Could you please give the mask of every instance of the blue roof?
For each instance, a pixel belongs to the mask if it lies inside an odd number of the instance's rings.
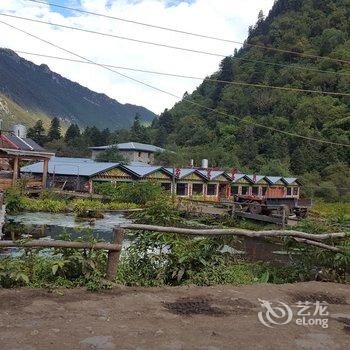
[[[222,175],[224,176],[228,176],[229,175],[225,173],[227,172],[222,171],[212,170],[210,173],[210,179],[208,176],[208,170],[198,170],[199,173],[206,177],[210,180],[213,180],[218,177]]]
[[[57,157],[53,157],[49,162],[48,173],[52,174],[68,176],[80,176],[91,177],[101,172],[107,171],[118,166],[120,163],[113,163],[95,162],[89,159],[81,158],[73,158]],[[39,162],[34,164],[26,166],[21,168],[21,172],[26,173],[37,173],[39,174],[43,172],[43,162]]]
[[[179,179],[181,179],[193,173],[196,173],[202,177],[206,175],[204,175],[200,173],[197,169],[191,168],[179,168],[180,170],[180,175]],[[165,170],[169,172],[172,176],[173,174],[173,168],[165,168]],[[176,167],[175,170],[177,169]]]
[[[266,176],[266,178],[271,184],[275,184],[282,179],[282,177],[274,176]]]
[[[289,177],[283,177],[283,179],[288,185],[292,184],[297,181],[297,178]]]
[[[156,166],[132,161],[130,165],[124,165],[119,163],[97,162],[91,159],[87,158],[52,157],[49,163],[49,174],[53,174],[65,176],[78,176],[92,177],[98,174],[109,170],[118,167],[140,178],[146,177],[148,175],[158,171],[162,171],[172,176],[173,174],[173,168],[168,167]],[[222,175],[232,179],[232,174],[219,170],[212,170],[210,179],[208,179],[208,171],[203,169],[187,168],[180,168],[180,175],[179,179],[182,179],[193,173],[197,174],[203,178],[209,180],[215,180],[218,176]],[[256,175],[256,182],[258,182],[265,178],[272,186],[281,180],[287,185],[291,184],[298,181],[296,177],[286,177],[270,176]],[[34,164],[22,167],[20,172],[27,173],[42,174],[43,170],[43,162],[39,162]],[[252,175],[238,173],[234,175],[234,183],[243,178],[245,178],[253,184],[253,175]]]
[[[238,181],[244,177],[246,177],[246,176],[245,174],[237,173],[235,175],[234,173],[234,178],[233,182],[237,182]],[[232,175],[230,175],[231,180],[232,179]]]
[[[112,148],[118,148],[118,150],[122,150],[126,151],[130,150],[137,151],[142,151],[154,153],[164,151],[164,149],[153,145],[140,143],[138,142],[129,142],[127,143],[122,143],[110,145],[94,147],[90,147],[91,150],[102,150],[100,151],[106,150]]]
[[[261,175],[256,175],[256,181],[255,183],[257,183],[261,181],[261,180],[265,178],[265,176]],[[254,179],[254,175],[246,175],[250,180],[250,181],[254,183],[253,179]]]
[[[123,165],[123,168],[132,172],[137,175],[137,176],[142,177],[146,176],[152,173],[163,169],[163,167],[159,166],[150,166],[152,165],[144,166],[140,166],[130,165],[132,166],[127,165]]]

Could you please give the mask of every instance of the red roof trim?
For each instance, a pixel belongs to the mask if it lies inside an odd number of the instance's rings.
[[[6,136],[7,135],[1,134],[0,136],[0,140],[1,140],[7,143],[15,149],[18,150],[20,149],[15,143],[9,140]]]

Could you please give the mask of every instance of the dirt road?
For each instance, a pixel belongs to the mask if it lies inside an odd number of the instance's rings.
[[[91,293],[81,289],[51,292],[25,289],[13,290],[0,290],[0,350],[20,350],[121,349],[207,350],[230,349],[294,349],[317,350],[350,349],[350,285],[311,282],[301,284],[236,286],[156,288],[137,288],[117,287],[112,290],[101,293]],[[322,316],[325,310],[319,311],[315,317],[306,317],[307,322],[316,317],[329,320],[328,328],[323,328],[321,324],[304,326],[296,324],[300,310],[297,306],[298,301],[308,301],[313,303],[318,300],[328,302],[329,316]],[[291,308],[293,316],[292,321],[285,318],[273,318],[273,314],[269,314],[278,325],[270,323],[265,312],[261,314],[267,326],[263,325],[258,318],[259,311],[265,310],[260,306],[259,298],[274,302],[283,301]],[[316,304],[308,309],[314,313]]]

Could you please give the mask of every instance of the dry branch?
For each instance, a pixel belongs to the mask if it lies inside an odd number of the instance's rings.
[[[185,228],[167,227],[150,225],[136,224],[124,224],[120,226],[125,229],[136,230],[144,230],[158,232],[170,233],[188,235],[215,236],[228,235],[232,235],[250,237],[256,238],[275,237],[293,237],[307,239],[315,241],[337,238],[341,238],[350,237],[350,233],[343,232],[323,234],[313,234],[305,233],[300,231],[288,230],[276,230],[254,231],[236,228],[224,229],[195,229]]]
[[[316,246],[320,248],[321,248],[333,251],[334,252],[339,252],[343,253],[344,251],[343,249],[335,246],[331,246],[320,242],[310,240],[299,238],[293,238],[299,243],[303,243]]]
[[[57,240],[32,240],[24,242],[18,241],[0,241],[0,247],[14,247],[37,248],[64,248],[87,249],[103,250],[116,251],[120,251],[122,247],[120,244],[100,243],[80,242],[76,242]]]

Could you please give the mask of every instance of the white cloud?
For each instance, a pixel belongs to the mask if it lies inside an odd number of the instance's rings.
[[[192,3],[184,2],[168,7],[168,0],[81,0],[81,6],[85,10],[107,14],[113,16],[194,32],[241,41],[247,37],[248,26],[254,24],[261,9],[267,14],[274,0],[197,0]],[[220,57],[202,55],[110,38],[13,19],[0,16],[0,20],[9,23],[86,57],[101,63],[204,77],[216,71],[221,60]],[[0,4],[0,12],[6,12],[20,16],[40,19],[133,38],[227,55],[232,54],[237,45],[159,30],[85,14],[63,15],[45,5],[40,5],[24,0],[2,0]],[[46,63],[54,71],[95,91],[105,93],[123,103],[130,103],[142,105],[158,113],[174,104],[176,99],[131,81],[98,67],[72,63],[31,56],[23,56],[37,64]],[[9,28],[0,23],[0,46],[17,50],[69,57],[73,57],[61,51]],[[156,86],[180,96],[186,91],[191,92],[199,85],[199,81],[151,75],[142,73],[123,71],[122,73]]]

